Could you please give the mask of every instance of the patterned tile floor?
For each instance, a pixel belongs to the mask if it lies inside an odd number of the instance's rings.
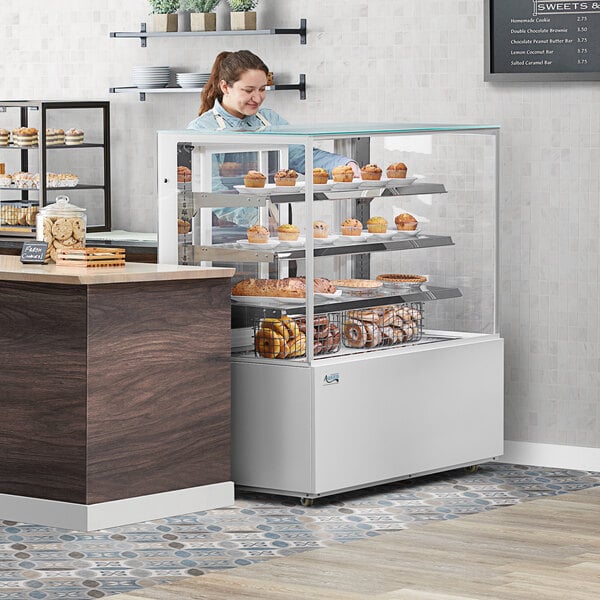
[[[352,541],[441,519],[450,519],[539,497],[563,493],[600,485],[600,473],[490,463],[482,466],[476,474],[458,470],[331,497],[316,502],[313,507],[302,507],[296,499],[240,492],[234,507],[185,515],[90,533],[73,532],[49,527],[0,520],[0,599],[86,599],[104,597],[203,573],[208,570],[230,568],[328,545]]]

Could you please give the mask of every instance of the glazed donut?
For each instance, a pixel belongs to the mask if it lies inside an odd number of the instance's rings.
[[[390,326],[385,326],[381,328],[382,341],[382,345],[386,346],[394,344],[396,340],[396,336],[394,328]]]
[[[363,323],[357,320],[349,319],[343,323],[343,341],[346,346],[354,348],[361,348],[365,346],[367,338],[367,333]]]
[[[364,323],[364,327],[367,335],[366,340],[365,346],[370,348],[375,347],[380,345],[382,339],[381,334],[381,329],[377,324],[373,323]]]
[[[282,319],[272,318],[264,318],[261,323],[261,329],[266,330],[271,330],[279,335],[283,337],[286,342],[290,339],[290,332],[283,323]]]
[[[255,350],[261,356],[267,358],[285,358],[286,352],[286,343],[284,337],[273,330],[267,329],[260,329],[255,336]]]

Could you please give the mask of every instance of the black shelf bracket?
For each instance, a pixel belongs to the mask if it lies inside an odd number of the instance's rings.
[[[277,28],[273,31],[277,34],[298,34],[300,37],[300,44],[304,46],[307,42],[306,34],[307,34],[307,18],[301,18],[300,23],[300,29]]]
[[[306,74],[299,74],[299,82],[296,84],[278,84],[274,85],[272,89],[277,90],[299,90],[300,94],[300,99],[305,101],[306,97]]]

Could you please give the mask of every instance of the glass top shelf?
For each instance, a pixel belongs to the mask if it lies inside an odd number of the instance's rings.
[[[420,133],[446,131],[482,131],[499,129],[500,125],[480,124],[425,124],[382,122],[366,122],[364,123],[326,123],[307,125],[289,125],[268,127],[250,131],[233,129],[227,129],[219,131],[219,135],[227,135],[244,133],[249,135],[256,134],[274,136],[314,136],[341,135],[356,135],[410,133]],[[187,134],[191,133],[201,135],[214,135],[215,130],[185,130]],[[178,133],[171,130],[164,133]]]

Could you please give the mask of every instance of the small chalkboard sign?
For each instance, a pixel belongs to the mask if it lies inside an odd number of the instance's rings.
[[[45,264],[46,254],[47,253],[48,243],[43,241],[32,241],[30,242],[24,242],[23,245],[20,260],[23,263],[34,263]]]

